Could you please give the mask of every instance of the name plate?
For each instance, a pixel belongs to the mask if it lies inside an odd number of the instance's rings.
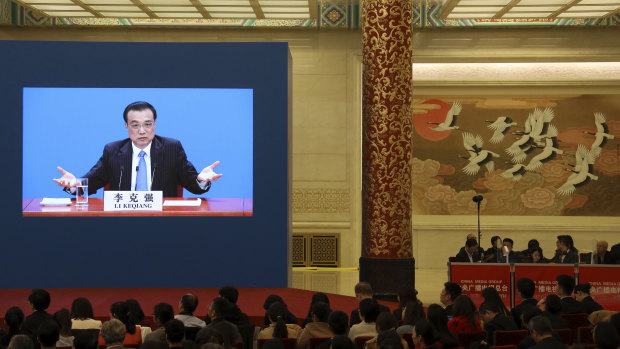
[[[163,191],[104,191],[104,211],[162,211],[163,195]]]

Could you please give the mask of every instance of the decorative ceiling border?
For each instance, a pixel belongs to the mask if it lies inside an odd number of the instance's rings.
[[[173,26],[200,27],[273,28],[295,28],[356,30],[360,28],[361,16],[360,0],[316,0],[318,19],[151,19],[137,18],[133,19],[117,18],[87,18],[65,17],[48,17],[40,13],[11,0],[0,0],[0,25],[29,26]],[[470,27],[532,27],[536,26],[563,27],[613,27],[620,26],[620,14],[602,18],[522,19],[482,19],[478,20],[458,19],[439,19],[442,6],[441,0],[421,0],[414,2],[413,15],[413,25],[414,29],[437,28]]]

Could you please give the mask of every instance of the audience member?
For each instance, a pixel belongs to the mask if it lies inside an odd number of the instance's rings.
[[[126,302],[114,302],[110,307],[110,311],[111,317],[120,321],[124,324],[126,329],[126,333],[123,344],[125,346],[136,346],[140,345],[143,341],[142,340],[141,327],[136,326],[137,322],[133,314],[129,312],[129,308],[126,303]],[[99,340],[99,345],[104,345],[104,340],[100,333]]]
[[[34,344],[32,340],[28,335],[18,334],[12,337],[9,343],[7,348],[10,349],[32,349],[34,348]]]
[[[306,317],[303,321],[302,326],[302,328],[306,326],[306,324],[312,322],[311,310],[313,305],[318,302],[322,302],[327,304],[329,305],[330,304],[328,296],[324,293],[320,292],[317,292],[313,294],[307,316]]]
[[[8,333],[3,333],[0,337],[0,345],[7,348],[12,337],[21,333],[20,329],[24,320],[24,313],[19,307],[13,306],[7,310],[4,316],[4,322],[8,329]]]
[[[499,258],[498,261],[500,263],[515,263],[519,261],[517,255],[513,250],[514,241],[510,238],[506,238],[502,241],[503,245],[502,254]]]
[[[215,329],[216,328],[206,326],[205,328],[200,329],[195,338],[196,348],[201,348],[207,344],[216,344],[221,346],[226,349],[230,349],[230,347],[226,348],[224,344],[225,341],[222,334]]]
[[[286,304],[283,299],[279,296],[274,294],[270,294],[266,299],[263,305],[263,307],[265,311],[264,320],[264,326],[268,326],[270,323],[267,312],[270,305],[275,302],[279,302],[285,305],[286,307]],[[285,320],[287,324],[297,324],[297,318],[287,309],[287,315],[286,320]]]
[[[286,306],[280,302],[276,302],[271,304],[268,310],[268,314],[271,324],[266,328],[262,329],[258,335],[258,339],[285,338],[298,338],[302,331],[301,327],[295,324],[286,324],[285,321],[287,310]]]
[[[183,344],[185,337],[185,327],[182,321],[176,319],[172,319],[165,323],[165,335],[167,343],[169,348],[183,348]]]
[[[87,333],[80,333],[75,336],[73,342],[73,349],[98,349],[98,336],[93,334]]]
[[[297,349],[310,349],[310,338],[322,338],[333,337],[333,334],[327,322],[331,310],[328,304],[321,302],[317,302],[312,308],[312,314],[313,322],[307,324],[305,328],[302,331],[298,339]]]
[[[89,300],[83,297],[79,297],[72,302],[70,315],[71,317],[71,329],[96,329],[100,330],[102,325],[102,321],[93,319],[94,315],[92,306]]]
[[[37,335],[37,331],[42,322],[49,320],[53,320],[53,316],[45,311],[49,307],[51,300],[50,294],[46,291],[42,289],[33,289],[28,298],[28,301],[33,312],[31,315],[27,316],[22,324],[22,329],[27,334]]]
[[[356,284],[354,290],[358,303],[365,299],[373,299],[374,293],[371,285],[367,282],[360,282]],[[350,315],[350,327],[361,322],[362,321],[359,314],[359,308],[352,311]],[[390,312],[389,308],[383,305],[379,304],[379,312]]]
[[[362,321],[361,322],[350,327],[349,333],[349,337],[353,342],[359,336],[369,336],[373,337],[377,335],[376,324],[376,320],[379,314],[379,308],[378,304],[374,299],[370,298],[366,298],[359,302],[359,314]]]
[[[448,323],[448,329],[454,333],[463,333],[478,332],[482,330],[479,317],[475,306],[471,299],[466,295],[460,295],[454,300],[453,317]]]
[[[538,240],[534,239],[532,239],[528,241],[528,247],[526,250],[520,251],[517,255],[519,262],[525,263],[527,262],[531,262],[532,260],[532,252],[535,248],[540,247],[539,244]]]
[[[416,322],[413,328],[412,335],[413,344],[414,344],[416,348],[438,348],[435,344],[434,338],[434,334],[433,329],[429,322],[423,319]]]
[[[540,300],[538,304],[538,308],[543,311],[544,316],[550,320],[553,329],[562,329],[569,328],[569,324],[567,320],[561,317],[562,305],[560,298],[557,295],[551,294]]]
[[[440,301],[445,307],[446,312],[449,318],[453,317],[453,312],[452,308],[455,300],[462,292],[461,286],[454,282],[446,282],[440,294]]]
[[[413,327],[418,320],[426,319],[426,317],[422,303],[416,299],[408,302],[403,310],[402,315],[402,324],[397,329],[397,333],[402,336],[405,333],[411,333]]]
[[[565,347],[559,340],[552,335],[553,332],[550,321],[546,317],[538,315],[540,316],[536,316],[529,321],[528,326],[530,330],[530,335],[537,345],[531,348],[538,349],[564,349]]]
[[[480,261],[480,255],[478,252],[478,242],[474,239],[468,239],[465,244],[464,248],[457,254],[455,258],[455,262],[468,263],[474,263]]]
[[[389,331],[384,331],[380,333],[377,337],[377,349],[403,349],[407,348],[403,345],[403,340],[401,336],[400,336],[394,331],[387,330]]]
[[[331,349],[355,349],[359,348],[346,336],[340,335],[338,336],[334,336],[332,340],[330,341],[331,343]]]
[[[498,307],[500,313],[507,317],[511,316],[509,311],[502,300],[500,295],[495,287],[488,287],[482,290],[482,296],[484,300],[483,304],[484,303],[495,303]]]
[[[594,343],[596,344],[596,349],[618,349],[620,345],[620,337],[619,333],[615,327],[611,323],[605,322],[601,322],[596,325],[593,330]]]
[[[58,325],[55,321],[51,320],[47,320],[42,322],[37,330],[37,339],[40,344],[41,349],[56,349],[56,344],[59,339],[59,335],[60,329]]]
[[[579,257],[578,252],[574,246],[572,237],[569,235],[559,235],[556,242],[557,248],[556,255],[552,261],[553,263],[564,264],[572,264],[579,263]]]
[[[428,320],[434,330],[434,342],[442,348],[455,348],[459,346],[459,342],[457,336],[451,332],[449,330],[447,326],[448,320],[447,314],[444,308],[437,304],[431,304],[428,308]]]
[[[398,322],[394,316],[394,315],[388,312],[383,312],[379,314],[376,323],[376,328],[377,336],[370,339],[365,343],[364,349],[377,349],[379,335],[387,331],[394,333],[401,338],[401,343],[404,348],[407,349],[408,345],[406,341],[402,336],[396,332],[398,326]],[[413,332],[413,326],[412,329]]]
[[[480,306],[479,311],[481,317],[485,324],[484,329],[487,333],[487,343],[490,345],[495,345],[494,336],[495,331],[512,331],[518,329],[516,323],[512,319],[507,317],[501,310],[497,303],[493,302],[485,302]]]
[[[225,298],[230,304],[230,308],[226,316],[226,320],[238,326],[249,325],[249,320],[247,315],[241,311],[237,304],[239,293],[235,287],[231,286],[225,286],[220,289],[219,292],[220,297]]]
[[[493,236],[491,239],[491,247],[487,249],[485,253],[484,254],[484,258],[483,262],[488,263],[492,263],[497,262],[499,257],[502,255],[501,252],[501,237],[497,236]]]
[[[608,249],[608,245],[607,241],[602,240],[597,242],[596,252],[593,257],[593,264],[615,264],[617,258],[614,254],[607,250]]]
[[[54,321],[58,324],[59,328],[59,338],[55,346],[58,347],[63,347],[72,346],[74,338],[71,334],[72,324],[71,314],[69,310],[65,308],[62,308],[54,314]]]
[[[565,314],[586,313],[584,305],[573,298],[572,297],[573,290],[575,286],[575,282],[574,278],[568,275],[559,275],[556,277],[557,283],[557,289],[556,294],[560,297],[561,301],[562,307],[561,313]]]
[[[125,325],[120,320],[116,319],[112,319],[102,324],[101,333],[103,339],[106,347],[109,349],[111,348],[118,349],[124,349],[125,347],[123,345],[125,338],[126,334],[126,330]]]
[[[610,250],[610,253],[614,255],[616,258],[616,264],[620,264],[620,243],[613,245]]]
[[[316,349],[330,349],[330,348],[337,337],[344,337],[350,342],[347,335],[349,327],[349,322],[348,315],[344,311],[336,310],[331,312],[328,318],[328,322],[329,328],[332,331],[333,335],[330,339],[321,343],[317,345]]]
[[[392,312],[396,319],[399,321],[403,320],[403,311],[407,303],[411,300],[417,300],[417,291],[410,285],[404,284],[406,285],[400,285],[397,289],[396,293],[397,297],[398,307]]]
[[[160,303],[154,306],[153,315],[153,319],[157,327],[157,328],[146,336],[145,341],[157,341],[167,343],[165,329],[165,324],[174,318],[174,313],[173,308],[170,304],[166,303]]]
[[[149,326],[144,323],[145,317],[144,313],[138,301],[134,299],[129,299],[124,302],[127,307],[128,311],[128,316],[131,316],[134,320],[137,327],[141,327],[140,328],[141,339],[143,343],[148,334],[152,332],[152,330]]]
[[[521,316],[527,309],[531,308],[535,308],[538,302],[537,300],[533,298],[536,289],[534,281],[528,278],[521,278],[517,280],[516,286],[518,295],[521,300],[521,303],[515,306],[511,311],[512,318],[514,319],[518,326],[518,328],[522,328]]]
[[[586,313],[590,314],[595,311],[601,310],[604,308],[600,304],[595,301],[590,295],[590,291],[591,287],[590,283],[583,284],[578,284],[575,288],[575,297],[577,301],[581,302],[582,306]]]
[[[180,321],[184,324],[184,327],[199,327],[201,328],[206,326],[205,322],[197,317],[196,318],[193,314],[199,303],[198,298],[194,295],[189,293],[182,296],[179,302],[178,308],[180,312],[178,315],[174,316],[174,318]]]
[[[208,315],[212,321],[208,325],[197,333],[196,337],[197,341],[202,331],[213,331],[218,332],[221,334],[223,341],[223,346],[228,349],[234,346],[236,342],[242,341],[240,333],[236,325],[226,320],[226,315],[231,310],[232,305],[226,298],[218,297],[213,299],[209,307]]]

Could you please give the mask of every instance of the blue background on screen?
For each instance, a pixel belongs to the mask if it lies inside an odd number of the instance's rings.
[[[0,205],[0,253],[4,266],[0,280],[0,288],[127,287],[220,287],[224,285],[243,287],[287,287],[289,280],[288,244],[290,224],[289,198],[290,150],[290,79],[291,59],[287,43],[149,43],[0,41],[1,63],[6,68],[0,76],[0,103],[3,123],[0,129],[3,168],[0,179],[4,183]],[[210,89],[239,89],[252,92],[253,112],[252,136],[253,154],[253,173],[253,216],[129,217],[29,217],[22,214],[23,155],[30,151],[24,147],[23,88],[49,88]],[[87,114],[100,109],[109,120],[104,133],[96,125],[85,122],[87,132],[79,133],[75,125],[59,125],[45,135],[70,145],[63,156],[54,155],[52,169],[45,168],[41,176],[44,184],[57,176],[55,166],[60,163],[78,174],[88,170],[100,156],[105,143],[127,137],[121,114],[126,104],[142,97],[128,96],[126,100],[110,101],[101,97],[94,106],[87,106],[81,111]],[[172,101],[168,108],[166,99],[155,102],[158,111],[157,134],[178,138],[187,149],[192,134],[185,128],[178,132],[170,127],[181,114],[178,101]],[[205,153],[192,150],[187,157],[198,167],[222,159],[222,180],[230,181],[234,171],[228,167],[233,160],[223,160],[225,150],[205,141]],[[89,139],[100,137],[82,164],[70,164],[74,159],[71,154],[81,136]],[[197,135],[208,135],[218,131],[209,128],[210,119],[192,129]],[[217,181],[213,191],[237,184]]]
[[[87,172],[98,160],[106,143],[127,138],[128,134],[124,126],[123,111],[128,104],[140,100],[147,101],[153,105],[157,112],[155,134],[180,140],[189,159],[199,171],[217,160],[221,161],[214,172],[224,174],[206,194],[195,195],[185,190],[184,197],[252,198],[252,169],[253,105],[251,89],[165,89],[89,88],[24,88],[23,143],[23,198],[68,197],[51,179],[60,177],[59,166],[79,177]],[[93,197],[104,197],[101,188]]]

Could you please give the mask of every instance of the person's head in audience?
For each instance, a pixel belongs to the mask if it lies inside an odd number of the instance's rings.
[[[107,347],[122,345],[124,341],[126,333],[125,325],[121,321],[117,319],[112,319],[102,324],[101,335]]]
[[[226,287],[222,287],[219,291],[219,296],[224,298],[228,300],[231,304],[236,304],[239,296],[239,292],[238,291],[235,287],[231,286],[224,286]]]
[[[513,248],[514,242],[511,238],[504,238],[502,242],[503,242],[503,246],[507,247],[509,252],[512,252]]]
[[[440,302],[446,306],[453,304],[455,299],[462,293],[462,289],[460,285],[454,282],[446,282],[440,294]]]
[[[56,348],[56,343],[59,339],[59,335],[60,329],[58,325],[55,321],[49,320],[44,320],[39,326],[37,332],[37,339],[41,346],[41,348]]]
[[[491,286],[491,287],[484,288],[481,293],[484,300],[484,303],[493,303],[497,304],[500,310],[500,312],[508,312],[499,293],[496,288]]]
[[[346,336],[341,335],[333,337],[333,338],[331,342],[331,346],[330,349],[355,349],[359,348]]]
[[[533,263],[540,263],[544,259],[543,252],[542,248],[538,246],[539,247],[536,247],[531,250],[532,262]]]
[[[440,332],[444,332],[444,330],[448,331],[447,322],[448,324],[448,319],[446,311],[444,308],[437,304],[431,304],[428,308],[427,313],[427,317],[429,322],[436,330]]]
[[[282,298],[278,295],[272,294],[270,294],[266,299],[263,305],[264,310],[267,311],[270,305],[275,302],[279,302],[286,305],[286,304]]]
[[[331,312],[330,306],[328,304],[321,302],[317,302],[316,304],[312,306],[312,311],[311,309],[313,322],[327,322],[329,315]]]
[[[369,282],[360,282],[355,285],[354,290],[356,297],[357,301],[359,302],[364,299],[369,298],[373,298],[374,294],[372,287]]]
[[[416,301],[411,300],[404,307],[402,313],[402,325],[413,325],[419,320],[425,318],[423,307]]]
[[[608,247],[608,242],[603,240],[601,240],[597,242],[597,247],[596,249],[597,255],[603,256],[604,255],[609,251],[607,251]]]
[[[590,283],[585,283],[583,284],[579,284],[575,287],[574,291],[575,293],[575,297],[578,301],[582,302],[585,298],[590,296],[590,293],[591,287]]]
[[[145,315],[138,301],[134,299],[129,299],[125,301],[125,303],[129,311],[129,313],[135,320],[137,324],[141,322],[145,319]]]
[[[127,302],[116,302],[110,305],[110,310],[111,318],[117,319],[123,323],[126,327],[127,333],[134,334],[136,331],[136,327],[137,321],[132,313],[130,313],[129,308],[126,303]]]
[[[46,290],[42,289],[33,289],[31,293],[28,298],[29,303],[33,311],[45,311],[49,307],[51,300],[50,294]]]
[[[73,349],[98,349],[98,335],[89,333],[80,333],[75,336],[73,342]]]
[[[618,349],[620,345],[620,336],[616,328],[611,323],[607,322],[600,322],[596,324],[593,330],[593,335],[595,344],[597,349]]]
[[[268,317],[270,321],[274,326],[273,337],[276,338],[287,338],[288,334],[288,330],[286,324],[287,309],[285,305],[279,302],[275,302],[270,305],[268,312]]]
[[[276,339],[269,339],[263,343],[262,349],[285,349],[285,347],[283,343],[280,340]],[[200,349],[208,349],[203,347]]]
[[[407,303],[412,301],[417,303],[418,301],[417,296],[418,292],[410,285],[402,285],[397,288],[397,299],[400,307],[403,308],[405,307]]]
[[[197,348],[207,343],[213,343],[225,346],[225,341],[223,336],[220,331],[213,327],[209,326],[201,329],[196,335],[195,342]]]
[[[483,302],[479,308],[480,317],[481,317],[485,324],[487,324],[494,320],[497,315],[500,311],[499,307],[496,303],[492,302]]]
[[[453,313],[454,317],[462,316],[468,319],[472,324],[472,326],[476,327],[477,317],[477,310],[475,305],[469,296],[465,295],[459,295],[454,302],[453,309]]]
[[[169,348],[178,347],[183,347],[183,342],[185,338],[185,328],[183,322],[176,319],[172,319],[165,323],[165,332],[166,340],[168,344]]]
[[[560,298],[557,295],[552,294],[548,295],[539,301],[538,306],[542,311],[545,311],[551,314],[560,314],[562,309],[562,306]]]
[[[154,306],[153,317],[155,322],[159,327],[163,327],[167,322],[174,318],[174,312],[173,308],[170,304],[166,303],[160,303]]]
[[[366,298],[359,302],[359,307],[358,312],[359,310],[360,317],[364,322],[369,323],[374,323],[379,315],[380,309],[378,304],[375,299],[370,298]]]
[[[20,332],[20,328],[25,318],[23,311],[17,306],[13,306],[6,311],[4,318],[5,325],[8,327],[8,335],[14,335]]]
[[[391,331],[387,330],[389,331],[384,331],[378,334],[377,339],[377,347],[380,349],[403,349],[403,346],[400,335],[398,335],[396,331]]]
[[[54,314],[54,320],[59,326],[59,334],[64,337],[71,337],[71,329],[72,325],[71,318],[71,314],[69,310],[65,308],[62,308]]]
[[[83,320],[90,319],[94,317],[92,305],[88,299],[83,297],[79,297],[72,302],[70,315],[72,319]]]
[[[528,327],[530,330],[530,334],[533,340],[538,343],[544,339],[552,336],[552,326],[550,320],[543,316],[539,315],[532,318],[528,323]]]
[[[169,349],[167,343],[159,340],[150,340],[142,343],[142,344],[139,349]]]
[[[342,335],[346,335],[349,329],[348,325],[349,321],[348,316],[344,311],[338,310],[334,310],[336,311],[332,311],[328,317],[328,324],[334,336]]]
[[[313,305],[318,302],[322,302],[327,304],[329,305],[330,304],[328,296],[324,293],[320,292],[317,292],[313,294],[311,301],[310,307],[308,311],[307,318],[311,318],[311,310]]]
[[[575,282],[574,278],[568,275],[559,275],[556,277],[557,283],[557,287],[556,294],[560,297],[569,297],[572,295],[574,287],[575,287]]]
[[[375,325],[377,333],[382,333],[380,332],[391,330],[395,330],[398,326],[398,322],[392,313],[388,312],[381,312],[378,316],[376,321],[376,325]]]
[[[226,299],[222,297],[218,297],[213,299],[212,303],[210,304],[209,311],[208,315],[209,315],[211,319],[215,320],[216,319],[225,319],[231,308],[232,304]]]
[[[540,309],[536,307],[530,307],[525,310],[521,315],[521,319],[523,327],[527,329],[529,325],[529,321],[533,318],[540,315],[542,316],[544,312]]]
[[[471,255],[473,254],[477,251],[478,247],[478,243],[476,239],[468,239],[466,242],[465,247],[466,252]]]
[[[34,348],[34,344],[32,340],[28,335],[27,335],[20,334],[12,336],[7,348],[10,349],[32,349]]]
[[[533,298],[535,291],[535,285],[534,281],[529,278],[521,278],[517,280],[517,291],[519,296],[522,300],[529,299]]]
[[[434,344],[434,332],[433,328],[429,322],[425,320],[418,320],[415,324],[412,331],[412,338],[414,343],[416,347],[423,348],[428,345]]]
[[[193,313],[197,307],[199,303],[198,298],[194,295],[189,293],[182,296],[179,302],[179,310],[181,314],[186,315],[193,315]]]

